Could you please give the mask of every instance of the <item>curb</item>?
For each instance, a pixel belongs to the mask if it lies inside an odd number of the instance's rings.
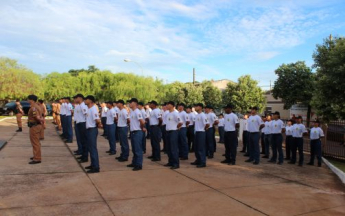
[[[322,159],[323,161],[332,171],[333,172],[337,175],[342,182],[344,185],[345,183],[345,173],[336,167],[332,164],[326,159],[323,156]]]
[[[8,119],[16,119],[16,117],[6,117],[2,119],[0,119],[0,122]],[[45,118],[47,120],[51,120],[54,118],[50,116]],[[22,117],[22,119],[27,119],[27,116],[23,116],[25,117]]]

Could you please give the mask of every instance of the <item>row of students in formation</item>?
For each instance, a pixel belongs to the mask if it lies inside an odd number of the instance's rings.
[[[146,151],[146,141],[145,133],[150,131],[152,154],[149,158],[153,161],[160,161],[162,151],[168,155],[169,161],[165,166],[178,170],[180,160],[189,160],[189,152],[195,152],[195,161],[190,164],[200,168],[206,167],[206,158],[212,159],[216,149],[215,132],[214,128],[217,124],[220,131],[220,142],[224,142],[225,148],[225,159],[221,162],[235,166],[238,141],[239,118],[233,113],[231,104],[224,107],[225,113],[218,119],[210,105],[205,107],[200,102],[193,107],[187,107],[183,104],[177,104],[177,111],[175,107],[175,103],[171,101],[163,104],[160,110],[156,101],[149,102],[149,107],[145,110],[142,104],[135,97],[128,101],[130,108],[125,107],[125,102],[121,100],[115,102],[109,101],[103,104],[100,110],[95,103],[95,98],[90,95],[85,98],[80,94],[74,96],[74,115],[75,133],[77,138],[78,148],[75,152],[81,164],[89,161],[89,154],[91,159],[91,165],[86,167],[89,173],[99,172],[100,168],[98,157],[97,144],[98,128],[104,128],[104,136],[109,140],[109,155],[116,155],[116,140],[119,140],[121,147],[121,153],[116,159],[120,162],[127,162],[129,158],[128,130],[130,133],[130,138],[133,155],[131,163],[127,165],[135,171],[143,169],[143,155]],[[282,134],[287,132],[288,145],[292,154],[291,163],[296,163],[296,149],[300,152],[299,164],[303,165],[303,134],[307,132],[299,117],[297,124],[285,127],[277,111],[273,116],[273,120],[264,122],[262,118],[257,114],[258,108],[254,106],[246,116],[243,136],[244,140],[244,150],[249,158],[246,162],[251,162],[256,165],[260,163],[260,150],[259,139],[263,136],[265,140],[265,158],[269,158],[269,148],[271,147],[273,155],[268,162],[283,164],[283,153],[282,146],[283,138]],[[62,130],[62,136],[68,144],[73,139],[72,120],[73,107],[70,102],[69,98],[63,98],[60,102],[60,115]],[[320,139],[324,134],[316,123],[311,134],[313,144],[312,153],[317,154],[320,163],[321,146]],[[161,152],[160,141],[163,141],[163,148]],[[293,138],[290,138],[290,131]]]

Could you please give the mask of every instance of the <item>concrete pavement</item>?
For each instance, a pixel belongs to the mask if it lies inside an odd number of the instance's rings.
[[[163,166],[167,161],[167,156],[163,155],[161,162],[152,162],[146,158],[150,153],[150,145],[147,141],[148,150],[144,162],[143,171],[134,172],[125,166],[129,163],[120,163],[104,152],[109,148],[107,140],[99,136],[98,141],[101,173],[87,175],[72,155],[72,151],[76,149],[76,142],[67,145],[60,140],[52,124],[48,122],[44,141],[42,141],[42,163],[37,165],[28,165],[29,159],[33,154],[28,135],[28,128],[24,127],[24,133],[15,133],[16,127],[15,120],[0,121],[0,139],[8,140],[8,144],[0,152],[0,215],[136,215],[160,215],[256,215],[345,215],[345,187],[329,169],[324,166],[322,168],[306,166],[300,167],[285,163],[281,166],[268,163],[264,159],[258,167],[244,162],[245,158],[238,152],[238,161],[236,166],[225,165],[220,163],[224,149],[222,145],[218,145],[218,149],[214,159],[207,161],[207,168],[199,169],[189,164],[195,159],[194,154],[189,154],[189,161],[181,161],[181,169],[171,170]],[[120,150],[117,144],[118,155]]]

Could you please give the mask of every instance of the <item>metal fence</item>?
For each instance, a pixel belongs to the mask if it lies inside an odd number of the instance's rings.
[[[345,120],[341,120],[337,121],[332,121],[328,123],[328,124],[324,126],[326,130],[324,131],[326,131],[323,148],[323,155],[326,157],[331,157],[335,159],[344,160],[345,162]]]

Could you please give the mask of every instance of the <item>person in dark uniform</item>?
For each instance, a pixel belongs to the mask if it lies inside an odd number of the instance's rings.
[[[16,107],[14,111],[14,113],[16,116],[17,123],[18,127],[18,130],[15,132],[22,132],[22,117],[24,114],[24,112],[20,103],[20,101],[18,98],[16,101]]]
[[[187,133],[188,147],[190,152],[194,152],[194,122],[195,114],[192,110],[192,108],[193,107],[189,106],[186,108],[186,112],[188,116],[189,122],[189,124],[187,128]]]
[[[292,119],[288,120],[286,127],[286,133],[285,131],[286,137],[285,142],[286,156],[285,160],[290,160],[291,152],[291,143],[293,142],[293,138],[292,135],[293,129],[292,120],[290,120]]]
[[[315,121],[313,126],[310,131],[310,147],[311,151],[310,162],[309,161],[308,165],[314,165],[314,160],[316,155],[318,162],[318,167],[321,167],[322,161],[322,147],[321,138],[325,137],[324,136],[324,133],[322,129],[318,126],[320,126],[320,122],[318,121],[319,120]]]
[[[149,113],[148,111],[149,118],[149,122],[150,132],[151,133],[146,136],[150,136],[151,140],[152,154],[152,161],[160,161],[161,159],[161,152],[160,145],[161,135],[161,131],[160,127],[162,123],[162,116],[161,111],[158,107],[157,108],[158,104],[156,101],[152,100],[153,101],[149,102],[151,111]]]

